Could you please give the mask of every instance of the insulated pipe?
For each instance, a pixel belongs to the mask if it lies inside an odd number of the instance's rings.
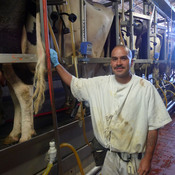
[[[50,98],[52,113],[52,115],[55,134],[55,140],[57,148],[59,148],[58,146],[60,142],[59,139],[59,133],[57,123],[57,119],[55,106],[54,95],[53,85],[52,76],[51,68],[50,53],[49,37],[48,28],[48,23],[47,18],[48,20],[47,13],[47,1],[43,0],[39,2],[42,3],[43,7],[43,16],[44,30],[45,46],[47,62],[48,79],[49,89]],[[57,166],[58,164],[58,174],[61,175],[62,175],[61,157],[60,153],[60,149],[57,150],[58,155],[57,157],[58,161]]]

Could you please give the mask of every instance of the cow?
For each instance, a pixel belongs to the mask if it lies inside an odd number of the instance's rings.
[[[28,140],[32,138],[32,136],[36,134],[34,127],[33,120],[33,112],[37,113],[41,107],[44,101],[45,80],[44,78],[46,69],[45,62],[45,53],[41,39],[40,30],[40,26],[39,5],[38,1],[30,0],[7,0],[9,1],[2,0],[0,3],[0,53],[11,53],[12,55],[16,53],[20,54],[36,54],[37,59],[37,63],[7,63],[1,64],[1,70],[6,80],[14,105],[14,120],[13,129],[4,141],[5,144],[11,144],[17,142],[23,142]]]
[[[108,8],[101,4],[97,3],[93,3],[88,1],[84,1],[86,5],[87,35],[87,41],[92,43],[92,54],[87,56],[93,58],[99,58],[103,56],[103,50],[108,34],[110,30],[114,15],[112,8]],[[60,8],[59,12],[69,12],[68,8],[70,8],[70,13],[72,13],[76,15],[77,16],[77,20],[72,24],[73,26],[73,33],[75,40],[75,47],[76,53],[75,53],[78,58],[82,58],[80,51],[81,38],[80,33],[81,32],[80,25],[80,9],[79,0],[77,0],[71,1],[73,0],[69,1],[69,7],[67,5],[63,4],[62,8]],[[82,66],[82,68],[78,69],[83,71],[81,73],[79,70],[79,76],[82,77],[86,77],[86,78],[95,76],[99,75],[103,75],[111,73],[111,72],[110,68],[101,64],[93,64],[87,65],[89,64]],[[62,53],[62,57],[68,58],[72,59],[73,52],[72,48],[71,37],[71,33],[67,33],[69,34],[64,34],[63,39],[64,37],[64,53]],[[67,96],[66,101],[66,105],[72,108],[72,103],[76,102],[70,92],[70,91],[69,87],[65,88]],[[68,16],[62,16],[65,26],[70,28],[70,23],[67,17]],[[70,66],[64,66],[75,75],[72,67],[69,65]],[[58,44],[59,43],[63,42],[58,40]],[[60,35],[59,39],[63,38]]]

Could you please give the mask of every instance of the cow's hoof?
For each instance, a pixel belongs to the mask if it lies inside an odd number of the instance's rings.
[[[36,135],[36,132],[33,130],[31,133],[31,135],[23,136],[20,138],[19,143],[21,143],[29,140]]]
[[[20,140],[19,139],[18,137],[13,137],[9,136],[5,138],[3,142],[3,144],[7,145],[16,143]]]

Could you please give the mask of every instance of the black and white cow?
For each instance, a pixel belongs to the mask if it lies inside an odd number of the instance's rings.
[[[45,80],[44,77],[46,68],[45,67],[45,52],[42,43],[40,33],[40,18],[38,9],[38,1],[32,0],[1,0],[0,3],[0,53],[9,53],[13,54],[18,53],[25,54],[29,53],[32,54],[36,54],[38,59],[37,64],[33,63],[14,63],[1,64],[1,70],[6,80],[9,88],[14,105],[14,123],[13,128],[9,135],[5,140],[5,143],[8,144],[16,142],[23,142],[29,140],[35,133],[33,122],[33,112],[37,113],[39,109],[44,101]],[[35,93],[33,93],[34,85],[35,87]],[[33,97],[34,99],[34,105],[33,102]]]

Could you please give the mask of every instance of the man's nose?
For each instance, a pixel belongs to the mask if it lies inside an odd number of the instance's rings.
[[[117,59],[117,65],[121,65],[121,59]]]

